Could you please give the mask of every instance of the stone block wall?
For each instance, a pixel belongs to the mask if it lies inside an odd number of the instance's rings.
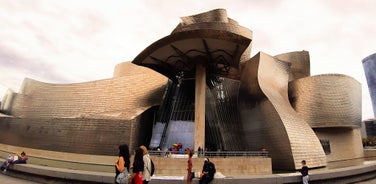
[[[330,152],[327,156],[327,161],[329,162],[343,160],[349,160],[359,158],[363,158],[364,156],[360,128],[353,129],[351,128],[318,128],[314,129],[315,133],[316,133],[320,140],[325,140],[329,141],[330,148]]]
[[[271,158],[257,157],[228,157],[224,158],[209,158],[215,165],[217,171],[223,175],[229,177],[233,176],[234,177],[256,175],[261,175],[272,174]],[[156,171],[155,175],[160,176],[187,176],[187,159],[181,158],[171,158],[167,159],[164,157],[160,157],[152,156],[152,159],[156,167]],[[192,172],[201,172],[204,162],[204,158],[192,158],[192,162],[193,166]]]
[[[134,134],[136,121],[113,120],[105,119],[70,118],[35,119],[29,118],[22,118],[2,117],[0,120],[0,139],[1,143],[15,146],[38,149],[45,150],[64,152],[87,154],[104,155],[117,155],[118,146],[125,143],[129,144],[132,142]]]

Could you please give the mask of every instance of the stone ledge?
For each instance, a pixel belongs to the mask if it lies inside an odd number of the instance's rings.
[[[9,167],[7,174],[13,176],[27,179],[28,180],[50,183],[53,181],[53,183],[114,183],[114,173],[102,172],[87,171],[67,169],[49,167],[30,164],[16,164]],[[348,183],[357,182],[376,177],[376,162],[371,162],[365,165],[326,170],[322,170],[318,171],[312,170],[310,176],[310,183]],[[299,173],[287,173],[283,174],[277,174],[258,176],[217,178],[213,180],[212,184],[236,183],[240,184],[253,183],[263,184],[276,183],[301,183],[301,178]],[[173,176],[153,176],[151,184],[159,184],[185,183],[184,176]],[[194,184],[198,183],[198,180],[195,178],[192,183]],[[4,161],[2,158],[0,161]]]

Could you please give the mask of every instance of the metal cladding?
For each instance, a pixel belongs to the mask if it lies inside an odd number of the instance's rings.
[[[376,53],[367,57],[362,60],[366,78],[370,94],[372,101],[373,110],[374,114],[374,117],[376,117]]]
[[[135,64],[148,67],[166,76],[171,80],[177,82],[177,76],[183,75],[186,76],[194,76],[196,65],[200,63],[204,65],[209,73],[229,78],[238,79],[240,75],[238,71],[240,59],[246,57],[241,55],[247,49],[251,41],[252,33],[250,30],[240,26],[234,21],[228,18],[225,9],[217,9],[211,11],[196,15],[182,18],[182,21],[170,35],[159,40],[148,47],[133,60]]]
[[[292,105],[297,113],[303,117],[312,128],[326,128],[331,127],[354,128],[360,128],[361,118],[361,94],[361,84],[354,79],[348,76],[337,74],[324,74],[326,75],[321,75],[304,78],[294,81],[289,84],[289,97]]]
[[[275,58],[279,60],[284,61],[290,64],[289,81],[291,81],[302,78],[311,76],[310,75],[310,64],[309,53],[306,51],[299,51],[295,52],[292,52],[281,54],[274,56]]]
[[[259,85],[258,93],[250,92],[250,96],[255,95],[259,96],[260,92],[264,94],[266,98],[261,98],[257,97],[250,102],[243,102],[241,112],[247,138],[245,139],[249,141],[250,147],[258,146],[259,148],[264,147],[268,147],[273,163],[273,168],[282,168],[299,169],[301,160],[309,160],[311,167],[320,167],[326,165],[326,157],[319,140],[309,125],[292,107],[289,101],[288,94],[288,83],[291,64],[277,59],[264,53],[259,53],[246,63],[241,78],[241,88],[245,91],[252,88],[247,85],[255,83]],[[252,73],[258,77],[255,77],[248,78],[248,73]],[[248,96],[245,92],[244,99]]]
[[[77,84],[48,84],[25,78],[20,93],[8,92],[3,99],[0,112],[9,116],[0,114],[0,132],[0,142],[17,146],[27,146],[32,148],[79,153],[109,155],[116,154],[117,145],[127,143],[131,149],[143,144],[156,147],[165,145],[167,147],[178,138],[192,144],[195,131],[204,129],[195,128],[195,115],[196,111],[195,70],[198,63],[206,68],[207,80],[200,83],[205,95],[201,95],[207,104],[202,105],[205,112],[201,117],[205,119],[205,132],[204,136],[205,148],[211,147],[215,150],[239,151],[267,149],[272,160],[273,169],[292,170],[299,169],[301,160],[306,160],[312,168],[326,166],[329,161],[346,160],[363,157],[360,129],[361,115],[361,84],[352,78],[344,75],[328,75],[310,76],[310,59],[307,51],[294,52],[271,56],[261,52],[249,59],[252,32],[228,17],[225,10],[218,9],[184,18],[170,35],[159,40],[148,47],[131,62],[116,65],[114,78]],[[375,87],[375,61],[373,56],[366,58],[363,62],[371,92]]]

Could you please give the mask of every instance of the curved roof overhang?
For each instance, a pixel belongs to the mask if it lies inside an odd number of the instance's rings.
[[[185,25],[180,24],[171,34],[153,43],[138,55],[132,62],[132,63],[150,68],[166,76],[176,83],[178,79],[184,72],[184,77],[194,77],[196,65],[201,64],[205,66],[208,75],[216,75],[233,79],[239,79],[239,64],[241,56],[251,43],[252,32],[248,29],[236,24],[232,20],[228,22],[201,22]]]

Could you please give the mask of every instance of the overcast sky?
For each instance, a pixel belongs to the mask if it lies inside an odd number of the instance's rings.
[[[376,1],[372,0],[236,0],[229,1],[210,0],[117,0],[0,0],[0,100],[8,88],[18,92],[24,78],[30,78],[44,82],[53,83],[76,83],[111,78],[116,64],[127,61],[131,61],[144,49],[154,42],[170,34],[180,21],[180,17],[204,12],[218,8],[226,8],[228,16],[253,31],[252,51],[251,57],[261,51],[271,55],[275,55],[287,52],[306,50],[310,53],[312,75],[333,73],[344,74],[352,77],[362,83],[363,109],[363,119],[373,118],[373,114],[367,85],[361,60],[376,51]]]

